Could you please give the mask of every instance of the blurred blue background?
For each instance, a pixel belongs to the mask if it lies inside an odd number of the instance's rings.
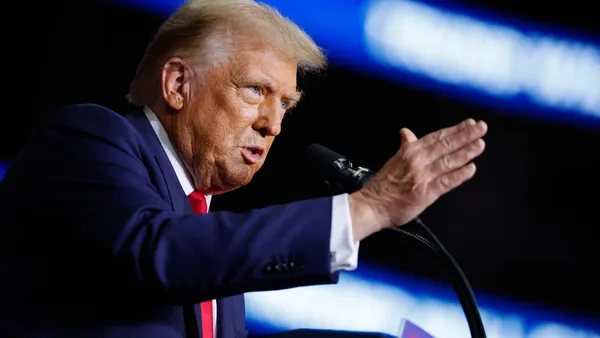
[[[0,160],[0,180],[2,179],[8,167],[8,163],[6,161],[2,160]]]
[[[299,328],[309,328],[380,332],[397,335],[401,318],[408,319],[423,328],[435,337],[446,338],[470,337],[468,326],[461,308],[452,289],[448,286],[366,264],[362,264],[357,271],[342,273],[339,284],[331,286],[306,287],[288,290],[247,294],[247,316],[249,320],[249,328],[252,332],[271,333]],[[475,290],[488,337],[535,338],[564,337],[599,338],[600,326],[596,319],[573,316],[568,313],[487,294]]]

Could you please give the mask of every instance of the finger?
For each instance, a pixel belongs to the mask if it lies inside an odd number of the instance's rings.
[[[470,125],[459,131],[445,137],[439,140],[427,148],[429,159],[428,163],[432,162],[447,154],[451,154],[464,147],[469,145],[476,140],[484,136],[487,132],[488,128],[486,122],[480,121],[473,125]]]
[[[473,177],[476,171],[476,167],[474,163],[469,163],[469,164],[453,171],[444,174],[431,181],[428,185],[428,189],[433,196],[434,200],[465,182]]]
[[[448,136],[453,134],[464,129],[469,126],[475,125],[476,121],[470,118],[454,126],[436,131],[429,134],[423,137],[420,141],[421,145],[425,147],[433,144]]]
[[[482,154],[485,149],[485,142],[481,139],[477,139],[466,146],[453,153],[444,155],[428,165],[425,169],[426,174],[430,179],[434,179],[444,174],[455,170],[464,166],[471,161]]]
[[[412,143],[418,140],[418,139],[414,133],[410,130],[406,128],[402,128],[400,131],[401,137],[401,146],[404,146],[410,143]]]

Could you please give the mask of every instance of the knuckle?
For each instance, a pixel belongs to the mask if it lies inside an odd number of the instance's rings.
[[[426,136],[423,140],[423,142],[428,143],[433,143],[438,142],[443,138],[445,134],[443,130],[438,130],[433,132],[432,132]]]
[[[452,169],[453,165],[452,157],[449,155],[444,155],[440,160],[440,164],[442,169],[444,170],[448,170]]]
[[[476,170],[476,168],[474,164],[469,164],[462,168],[461,180],[465,181],[471,178],[475,174]]]
[[[451,137],[445,137],[440,140],[441,143],[444,147],[445,148],[449,150],[452,150],[455,142],[454,141]]]
[[[444,190],[447,190],[452,188],[453,187],[454,179],[453,175],[449,175],[451,174],[447,175],[444,175],[440,177],[440,184]]]

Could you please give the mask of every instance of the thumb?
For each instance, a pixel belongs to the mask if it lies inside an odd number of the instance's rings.
[[[401,137],[401,145],[403,146],[409,143],[411,143],[417,141],[417,137],[416,136],[413,132],[406,128],[402,128],[400,131]]]

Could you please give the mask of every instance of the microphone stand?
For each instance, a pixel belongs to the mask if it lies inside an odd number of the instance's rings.
[[[485,330],[474,294],[468,281],[461,268],[449,252],[445,248],[439,240],[427,226],[418,217],[411,222],[421,227],[433,241],[433,243],[423,236],[419,234],[400,227],[396,227],[389,229],[417,241],[433,251],[444,263],[449,263],[444,265],[450,278],[452,284],[460,303],[466,318],[472,338],[486,338],[486,334]]]
[[[417,241],[433,251],[441,261],[448,274],[454,290],[458,298],[466,318],[472,338],[486,338],[486,333],[484,327],[475,297],[471,287],[464,273],[456,261],[430,229],[417,217],[410,224],[415,224],[424,230],[425,234],[422,235],[414,231],[408,230],[406,225],[389,229]],[[345,192],[350,193],[359,190],[371,180],[375,173],[369,169],[361,167],[354,167],[351,162],[341,156],[328,169],[328,175],[330,179],[325,180],[326,185],[333,191],[337,193]]]

